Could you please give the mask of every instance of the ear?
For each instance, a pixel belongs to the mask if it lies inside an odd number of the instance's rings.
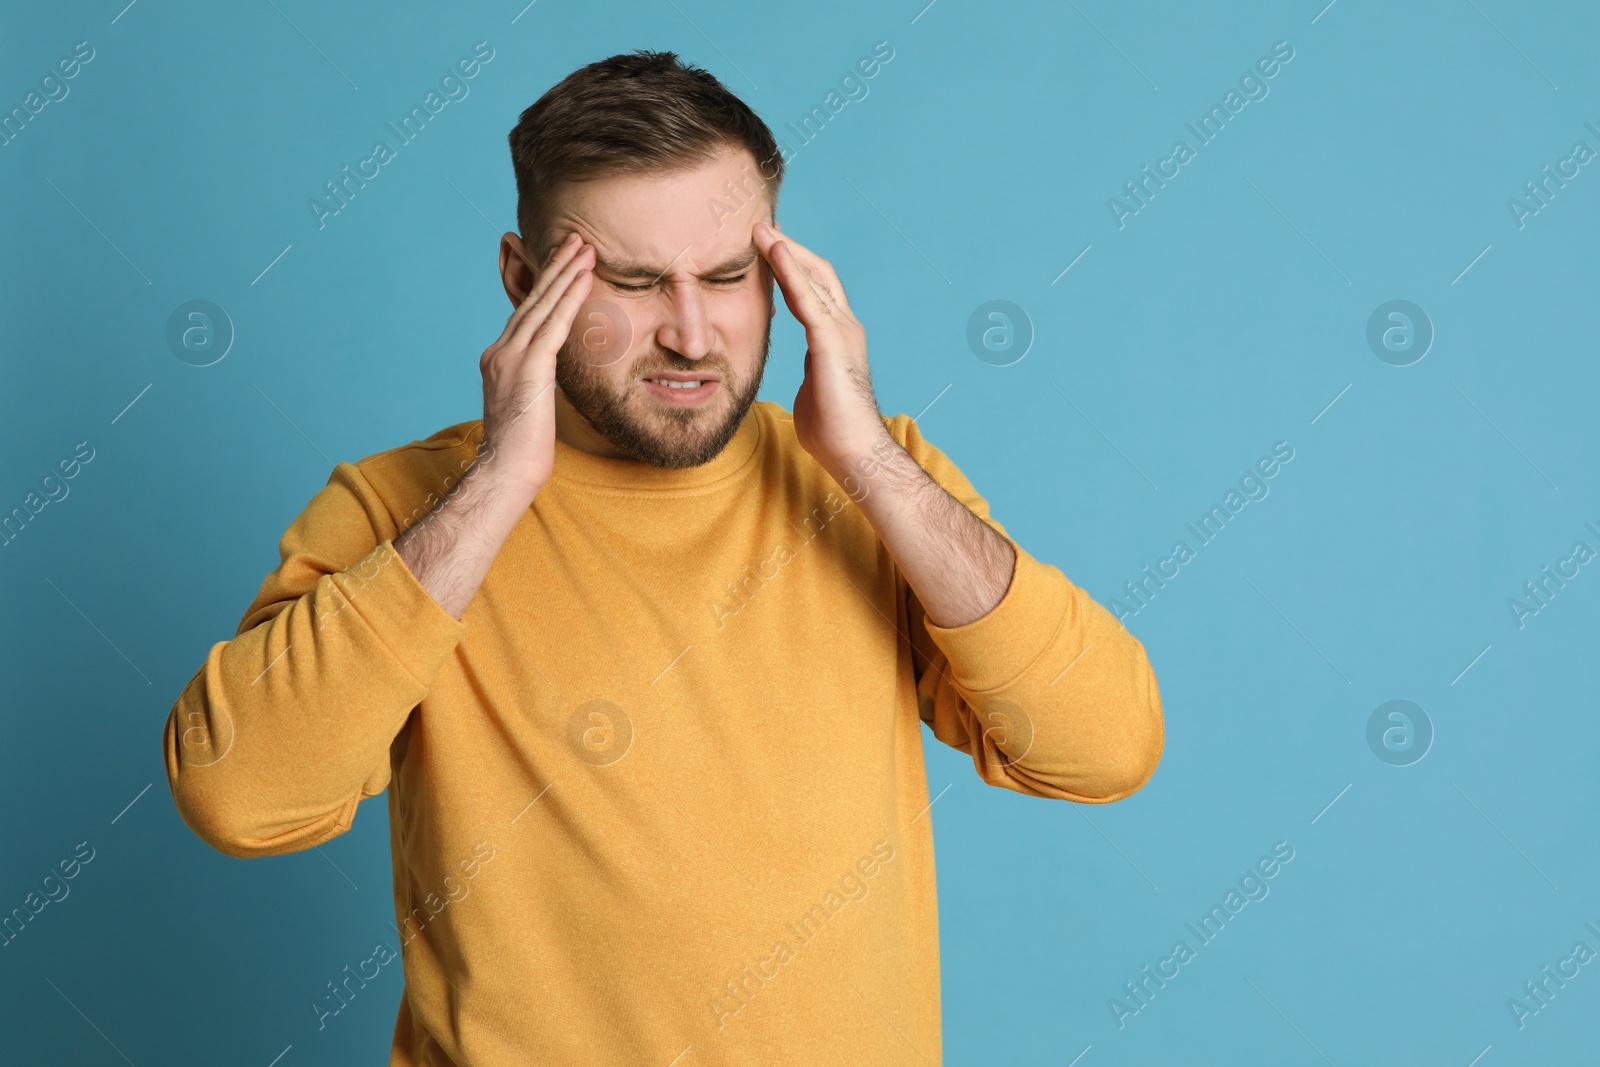
[[[518,234],[508,231],[502,235],[498,261],[504,289],[513,306],[519,306],[535,283],[536,274],[528,258],[523,242]]]

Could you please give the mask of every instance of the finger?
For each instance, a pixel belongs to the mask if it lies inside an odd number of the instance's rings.
[[[752,230],[758,250],[769,265],[783,292],[786,303],[796,318],[806,325],[815,325],[831,314],[831,306],[808,273],[804,271],[785,240],[781,240],[770,227],[759,225]]]
[[[576,233],[571,233],[556,249],[549,264],[541,271],[524,254],[520,256],[534,274],[534,281],[528,292],[509,317],[498,343],[503,343],[509,338],[528,311],[548,290],[559,273],[583,248],[583,243]]]
[[[523,300],[513,312],[502,335],[502,341],[509,338],[529,311],[547,292],[564,267],[582,251],[584,244],[580,236],[574,232],[567,235],[551,254],[549,262],[541,269],[523,254],[522,258],[532,272],[534,280]]]
[[[786,234],[780,238],[790,249],[796,261],[827,304],[839,307],[848,312],[850,307],[842,284],[830,263]]]
[[[829,262],[785,235],[784,240],[794,252],[797,260],[816,286],[821,289],[829,301],[848,311],[849,307],[842,283]]]
[[[532,283],[522,299],[513,309],[507,319],[500,335],[486,351],[492,353],[503,347],[528,311],[544,292],[555,273],[553,269],[542,271],[533,263],[521,249],[513,248],[513,253],[529,268]],[[559,266],[564,259],[571,254],[572,238],[576,234],[570,234],[557,248],[552,256],[551,268]]]
[[[818,275],[809,267],[790,241],[786,239],[781,242],[782,252],[795,266],[798,274],[815,295],[824,312],[830,317],[838,317],[841,313],[835,295]]]
[[[782,241],[773,241],[763,249],[758,246],[771,267],[787,306],[797,319],[808,328],[817,327],[828,319],[829,313],[820,296]]]
[[[585,268],[578,272],[551,309],[549,314],[536,331],[536,338],[550,338],[554,343],[547,346],[551,352],[558,351],[570,334],[576,315],[592,289],[594,278],[593,272]]]
[[[535,339],[552,338],[554,343],[541,346],[536,355],[531,348],[523,350],[520,355],[522,362],[518,369],[525,375],[545,359],[553,361],[570,332],[577,313],[589,293],[594,275],[584,270],[565,290],[535,333]],[[529,407],[554,385],[553,375],[545,389],[534,395],[522,409]]]
[[[568,290],[574,279],[593,265],[594,253],[592,246],[584,245],[580,251],[571,257],[554,277],[539,299],[527,310],[505,346],[517,352],[526,347],[553,307]]]

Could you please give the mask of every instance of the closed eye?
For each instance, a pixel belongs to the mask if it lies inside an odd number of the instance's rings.
[[[656,283],[630,284],[612,281],[608,283],[618,290],[630,292],[641,292],[646,291],[654,287]],[[732,285],[744,280],[747,274],[742,273],[729,277],[705,279],[713,284],[722,285]]]

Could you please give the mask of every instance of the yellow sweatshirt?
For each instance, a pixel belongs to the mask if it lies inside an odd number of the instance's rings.
[[[390,1065],[731,1065],[940,1064],[941,1036],[936,880],[921,726],[971,758],[984,782],[1029,795],[1099,804],[1129,796],[1154,773],[1164,739],[1159,690],[1142,644],[1062,572],[1021,550],[1005,597],[984,617],[953,629],[933,626],[860,508],[798,444],[789,411],[757,401],[722,455],[700,468],[666,470],[557,445],[553,476],[510,535],[461,621],[440,608],[392,549],[392,539],[428,511],[469,466],[483,429],[479,419],[337,468],[280,539],[280,559],[229,641],[218,641],[174,705],[163,736],[169,783],[180,814],[203,840],[232,857],[266,856],[312,847],[349,829],[361,801],[388,789],[397,939],[405,977]],[[950,493],[1005,536],[966,477],[903,414],[884,418],[894,437]],[[368,977],[393,954],[378,945]],[[321,1023],[340,1000],[311,1006]]]

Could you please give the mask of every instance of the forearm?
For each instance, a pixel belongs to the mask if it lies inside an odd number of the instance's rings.
[[[1093,803],[1109,802],[1133,793],[1150,778],[1162,754],[1164,731],[1160,693],[1145,649],[1113,616],[1054,567],[1021,553],[1005,602],[974,626],[955,630],[921,630],[913,621],[910,638],[929,653],[929,666],[919,677],[919,706],[937,738],[972,755],[979,773],[988,783],[1039,796]]]
[[[1165,739],[1159,691],[1143,646],[1107,611],[1055,567],[1040,562],[1010,540],[966,477],[907,420],[882,439],[847,454],[867,458],[839,465],[835,476],[870,519],[911,586],[908,632],[918,679],[919,712],[939,740],[971,755],[981,777],[990,784],[1037,796],[1100,804],[1129,795],[1150,779]]]
[[[538,489],[519,485],[498,475],[492,453],[471,466],[447,497],[432,511],[394,538],[394,549],[420,583],[446,612],[460,620],[507,538],[529,506]]]
[[[306,593],[286,604],[276,615],[210,650],[205,663],[179,697],[167,722],[164,743],[169,783],[181,814],[204,840],[232,855],[256,855],[308,847],[341,831],[353,802],[387,783],[389,746],[461,638],[463,627],[436,605],[410,575],[387,541],[345,571],[322,575]]]
[[[214,643],[203,665],[180,694],[166,724],[164,742],[168,779],[180,813],[204,840],[232,855],[257,855],[311,846],[343,830],[359,797],[379,791],[388,780],[388,749],[462,638],[466,628],[422,585],[394,547],[396,528],[387,507],[357,467],[342,463],[283,536],[281,565],[268,576],[234,638]]]
[[[480,358],[485,400],[482,448],[458,481],[451,475],[404,520],[394,518],[420,488],[413,482],[380,494],[357,465],[338,464],[328,483],[283,535],[280,565],[268,578],[231,641],[217,642],[178,699],[164,729],[164,750],[169,783],[181,814],[203,839],[231,855],[260,855],[312,846],[345,829],[361,797],[378,793],[390,780],[389,749],[466,634],[462,618],[505,542],[552,471],[554,446],[553,383],[556,355],[592,282],[593,249],[572,234],[544,276],[528,289],[502,333]]]
[[[933,625],[959,627],[983,617],[1004,597],[1012,579],[1016,556],[1009,542],[942,487],[888,433],[853,463],[854,473],[834,475],[849,492],[853,480],[858,488],[851,493],[920,601]]]

